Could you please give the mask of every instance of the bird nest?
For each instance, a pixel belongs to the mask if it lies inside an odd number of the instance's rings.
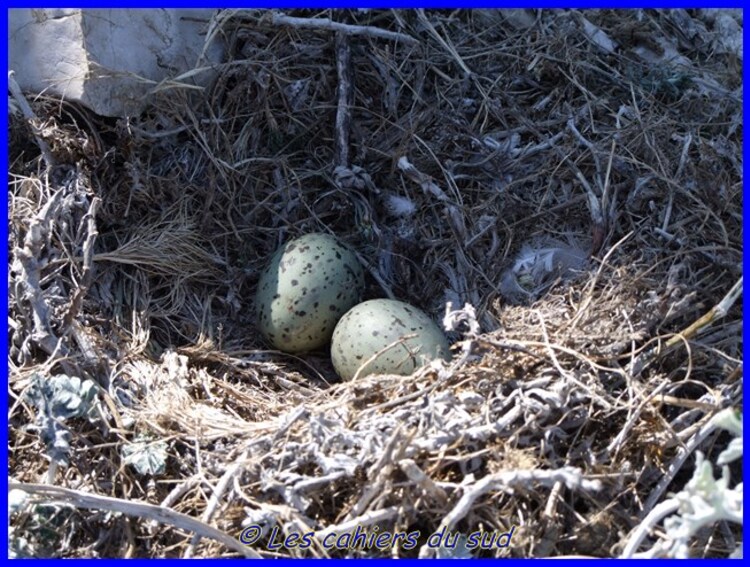
[[[225,42],[228,54],[211,88],[200,91],[177,82],[156,87],[146,113],[127,119],[103,119],[74,104],[41,96],[9,120],[9,471],[12,493],[11,550],[18,555],[107,557],[274,556],[313,557],[488,557],[609,556],[654,550],[664,533],[642,525],[659,504],[691,479],[699,450],[713,462],[732,437],[711,425],[715,413],[742,405],[742,400],[742,189],[741,54],[733,52],[715,11],[356,10],[271,12],[242,10],[214,12],[206,33]],[[253,299],[260,272],[273,252],[286,240],[314,231],[334,234],[356,252],[367,272],[367,298],[392,297],[417,305],[445,326],[454,348],[452,362],[437,361],[407,376],[378,375],[341,384],[325,350],[296,356],[270,350],[255,327]],[[736,525],[720,522],[692,533],[689,555],[726,557],[742,539]]]

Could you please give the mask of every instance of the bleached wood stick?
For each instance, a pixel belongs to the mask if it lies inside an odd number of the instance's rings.
[[[20,490],[29,494],[39,496],[46,504],[59,503],[68,504],[78,508],[118,512],[126,515],[146,518],[206,537],[213,539],[248,558],[262,558],[259,554],[238,540],[215,528],[185,514],[161,506],[140,502],[131,501],[79,491],[51,485],[9,482],[9,490]]]
[[[349,167],[349,141],[353,87],[351,79],[350,49],[348,37],[345,33],[338,32],[336,36],[337,70],[338,79],[337,94],[337,109],[335,125],[335,156],[334,161],[335,165],[345,168]]]
[[[412,37],[398,32],[394,32],[371,26],[363,26],[347,24],[336,22],[326,18],[303,18],[293,17],[278,13],[272,15],[272,24],[301,28],[319,29],[342,32],[348,35],[363,35],[383,39],[399,41],[412,45],[418,44],[418,41]]]
[[[54,167],[56,163],[49,147],[39,134],[38,128],[36,124],[39,120],[26,100],[19,86],[14,77],[14,71],[9,71],[8,76],[8,87],[13,97],[19,105],[21,111],[28,123],[41,152],[48,169]]]

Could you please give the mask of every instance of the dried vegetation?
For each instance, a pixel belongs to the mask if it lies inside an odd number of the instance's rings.
[[[19,552],[71,557],[308,556],[431,556],[426,536],[442,528],[462,533],[513,531],[511,546],[472,552],[476,556],[609,556],[619,554],[637,525],[662,498],[689,479],[696,448],[715,456],[729,441],[724,433],[695,438],[717,410],[742,405],[742,200],[742,60],[709,11],[412,11],[291,12],[223,11],[213,17],[207,31],[226,43],[228,56],[212,89],[200,93],[171,84],[157,89],[147,113],[130,119],[106,120],[68,103],[41,97],[31,100],[34,124],[14,113],[9,130],[9,475],[42,502],[71,502],[72,507],[48,507],[42,520],[27,510],[13,517]],[[255,331],[252,300],[259,272],[279,243],[310,231],[330,231],[356,250],[369,275],[368,297],[391,296],[414,303],[441,321],[450,301],[464,319],[450,335],[456,346],[452,364],[426,367],[409,377],[376,376],[341,385],[325,351],[297,357],[269,351]],[[572,242],[586,250],[587,264],[520,298],[503,293],[502,282],[524,246],[541,239]],[[417,546],[343,551],[324,547],[268,550],[273,526],[285,533],[420,532]],[[695,556],[726,556],[742,538],[736,528],[721,523],[695,540]],[[48,386],[63,374],[96,384],[87,416],[74,409],[79,383]],[[65,419],[46,420],[59,389],[73,388]],[[265,535],[251,547],[235,544],[244,526],[262,525]],[[321,25],[315,18],[349,24],[349,28]]]

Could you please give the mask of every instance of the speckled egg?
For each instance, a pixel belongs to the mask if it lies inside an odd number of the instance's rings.
[[[286,243],[274,255],[259,280],[256,298],[256,307],[259,329],[268,341],[279,350],[292,353],[304,352],[324,346],[330,339],[337,321],[349,309],[359,301],[365,285],[363,269],[355,255],[334,237],[320,233],[311,233]]]
[[[407,375],[431,360],[438,358],[450,359],[449,343],[440,329],[427,314],[415,307],[403,302],[389,299],[376,299],[363,302],[350,309],[339,321],[333,333],[331,345],[331,358],[336,371],[343,380],[351,380],[366,361],[390,345],[395,345],[380,354],[360,372],[359,377],[374,373]],[[410,334],[416,336],[397,343],[401,338]]]

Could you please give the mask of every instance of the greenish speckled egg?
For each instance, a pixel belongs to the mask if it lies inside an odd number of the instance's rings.
[[[387,299],[376,299],[363,302],[350,309],[339,321],[334,331],[331,342],[331,357],[335,370],[343,380],[351,380],[362,365],[375,355],[390,345],[397,343],[380,354],[359,373],[360,377],[372,374],[390,374],[407,375],[435,358],[450,359],[450,346],[444,334],[428,315],[419,309],[404,302]],[[416,336],[401,341],[402,336]]]
[[[354,253],[332,236],[320,233],[311,233],[286,243],[274,255],[260,277],[256,297],[256,307],[258,326],[265,338],[277,349],[291,353],[303,352],[319,348],[327,344],[340,317],[360,300],[365,285],[363,269]]]

